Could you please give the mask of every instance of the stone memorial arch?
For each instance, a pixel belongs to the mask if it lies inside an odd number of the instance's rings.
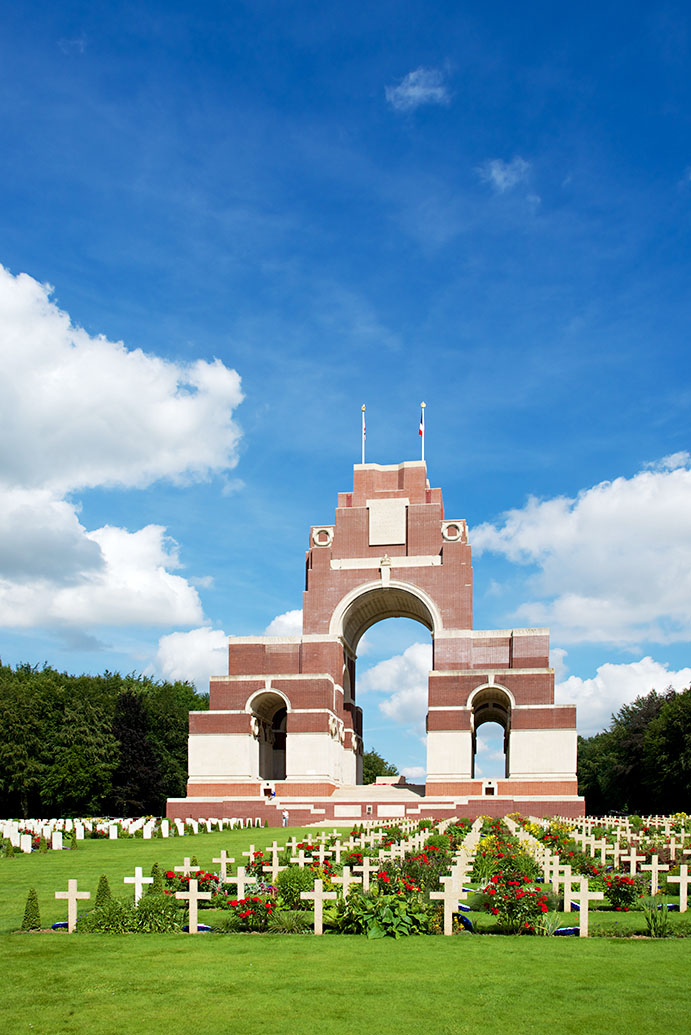
[[[227,815],[229,806],[255,802],[261,808],[292,806],[326,816],[375,814],[398,792],[383,787],[381,803],[370,788],[362,792],[362,713],[358,705],[355,664],[360,637],[376,622],[393,616],[417,620],[431,632],[434,657],[428,679],[427,778],[424,797],[400,787],[394,816],[424,812],[474,814],[495,810],[570,815],[583,815],[584,803],[576,794],[576,707],[554,705],[554,674],[549,665],[549,634],[547,629],[474,630],[472,619],[472,565],[465,520],[445,518],[441,490],[430,488],[424,461],[391,465],[355,465],[353,490],[339,495],[333,524],[312,526],[306,556],[302,635],[287,637],[230,637],[228,674],[210,680],[210,711],[190,714],[188,798],[169,801],[169,815]],[[503,726],[507,769],[504,778],[490,781],[474,777],[477,728],[491,720]],[[357,811],[365,797],[370,803],[370,812]]]

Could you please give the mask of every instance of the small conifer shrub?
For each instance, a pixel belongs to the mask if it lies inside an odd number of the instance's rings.
[[[21,930],[28,931],[41,930],[41,922],[37,894],[35,888],[31,888],[28,893]]]
[[[107,875],[102,874],[100,878],[96,894],[94,906],[97,909],[101,908],[112,900],[112,896]]]

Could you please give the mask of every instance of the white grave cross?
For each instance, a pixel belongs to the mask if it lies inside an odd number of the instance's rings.
[[[198,902],[201,900],[208,900],[212,897],[210,892],[198,892],[198,880],[194,878],[189,881],[189,888],[187,892],[176,892],[176,899],[188,900],[189,904],[189,923],[188,928],[190,934],[198,933]]]
[[[688,890],[690,881],[687,864],[681,864],[679,871],[679,876],[669,876],[666,883],[678,883],[680,886],[680,913],[686,912],[688,904]]]
[[[222,884],[227,882],[227,868],[229,863],[233,863],[235,862],[234,858],[229,857],[226,851],[222,850],[219,858],[212,859],[212,862],[220,864],[220,876]]]
[[[595,900],[600,900],[604,899],[604,892],[593,892],[589,891],[587,878],[581,877],[579,890],[571,896],[578,903],[580,911],[579,916],[579,933],[580,937],[588,937],[589,919],[589,902]]]
[[[350,889],[353,884],[363,884],[363,878],[351,875],[350,866],[344,865],[341,877],[332,877],[332,882],[338,884],[342,885],[342,891],[344,900],[347,899]]]
[[[334,900],[338,897],[336,892],[325,892],[323,889],[323,880],[320,878],[314,881],[314,888],[313,892],[301,892],[301,899],[314,901],[314,935],[323,935],[323,902],[326,900]]]
[[[68,903],[68,932],[72,933],[75,928],[77,920],[77,904],[78,900],[88,900],[91,896],[89,892],[81,892],[77,891],[78,883],[77,879],[68,879],[68,890],[55,892],[55,899],[67,899]]]
[[[136,905],[139,902],[143,893],[143,887],[144,885],[153,883],[153,877],[143,877],[143,871],[141,866],[137,866],[135,869],[135,873],[134,877],[127,877],[123,878],[123,882],[127,884],[134,884],[134,901]]]
[[[458,911],[459,900],[467,898],[467,893],[460,888],[454,876],[445,876],[440,878],[440,882],[444,885],[444,891],[431,892],[429,896],[431,900],[441,900],[444,904],[444,936],[451,936],[453,933],[453,914]]]

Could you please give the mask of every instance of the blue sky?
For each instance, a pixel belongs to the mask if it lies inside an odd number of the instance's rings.
[[[468,519],[475,562],[476,628],[550,624],[561,699],[577,701],[583,732],[598,730],[623,702],[653,687],[688,686],[691,625],[691,475],[688,452],[691,183],[691,17],[683,4],[487,4],[133,3],[38,4],[6,10],[0,35],[1,338],[4,384],[0,389],[4,514],[0,519],[0,655],[5,662],[46,662],[73,671],[115,669],[205,680],[218,666],[223,635],[261,633],[276,619],[300,608],[308,525],[331,520],[337,492],[348,489],[359,454],[360,404],[368,406],[368,459],[388,464],[417,458],[419,402],[426,399],[429,480],[443,489],[447,514]],[[414,774],[424,765],[424,629],[385,622],[370,634],[360,664],[368,743]]]

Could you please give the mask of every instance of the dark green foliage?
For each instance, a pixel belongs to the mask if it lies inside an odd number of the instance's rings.
[[[354,894],[348,896],[348,900],[339,899],[336,911],[329,913],[328,926],[343,934],[366,934],[369,939],[388,937],[398,938],[405,936],[427,933],[428,925],[427,911],[421,900],[415,897],[409,898],[392,895]]]
[[[101,906],[91,911],[84,916],[79,918],[76,929],[77,933],[124,933],[132,930],[134,906],[126,901],[110,899]]]
[[[132,920],[133,925],[131,929],[140,933],[162,933],[180,930],[184,913],[178,909],[176,900],[161,893],[142,897],[133,913]]]
[[[242,922],[236,912],[231,910],[214,916],[211,925],[214,932],[221,933],[235,933],[243,929]]]
[[[274,934],[302,934],[311,931],[311,924],[309,916],[303,911],[291,910],[279,910],[273,914],[267,925],[267,931]]]
[[[193,855],[190,860],[190,866],[194,869],[200,869],[200,865],[196,855]]]
[[[26,905],[23,919],[21,929],[26,931],[41,930],[41,922],[37,894],[35,888],[31,888],[28,893]]]
[[[47,854],[48,850],[47,839],[41,835],[39,843],[39,854]]]
[[[678,693],[668,689],[661,694],[653,690],[621,708],[612,718],[609,730],[589,738],[579,738],[578,751],[579,792],[586,797],[586,810],[591,814],[604,814],[611,811],[650,813],[662,812],[667,813],[687,808],[691,795],[691,689]]]
[[[312,891],[314,886],[314,874],[307,868],[301,869],[297,866],[289,866],[278,873],[276,884],[279,897],[288,909],[302,909],[309,908],[307,901],[300,898],[301,891]]]
[[[4,842],[4,854],[6,858],[15,858],[15,851],[14,847],[12,843],[8,838]]]
[[[138,815],[156,812],[162,800],[162,775],[149,733],[149,719],[142,698],[132,690],[120,695],[116,703],[112,728],[113,734],[119,743],[119,764],[113,775],[112,786],[110,798],[113,810],[120,815]]]
[[[372,750],[363,753],[363,784],[373,784],[378,776],[393,776],[397,774],[398,770],[394,765],[388,762],[376,751]]]
[[[78,843],[76,834],[73,830],[71,837],[70,850],[78,850]]]
[[[136,906],[127,900],[110,899],[79,919],[77,925],[77,933],[162,933],[180,930],[184,913],[178,909],[175,901],[164,895],[144,896]]]
[[[130,801],[132,811],[161,814],[166,797],[184,795],[187,757],[188,712],[208,708],[208,698],[197,694],[189,683],[159,683],[147,677],[106,672],[99,676],[73,676],[45,666],[18,665],[15,669],[0,664],[0,813],[7,815],[84,815],[110,812],[115,796],[121,806]],[[117,706],[123,696],[138,698],[140,706]],[[123,769],[132,758],[136,764],[131,779]],[[141,729],[132,728],[138,716]],[[135,810],[136,803],[147,807]],[[154,784],[148,781],[153,772]]]
[[[164,886],[163,875],[159,865],[156,861],[152,866],[150,874],[153,879],[153,883],[151,885],[147,885],[147,894],[152,895],[161,895],[164,891]]]
[[[100,878],[95,898],[94,905],[96,909],[101,908],[113,899],[107,876],[103,873]]]

